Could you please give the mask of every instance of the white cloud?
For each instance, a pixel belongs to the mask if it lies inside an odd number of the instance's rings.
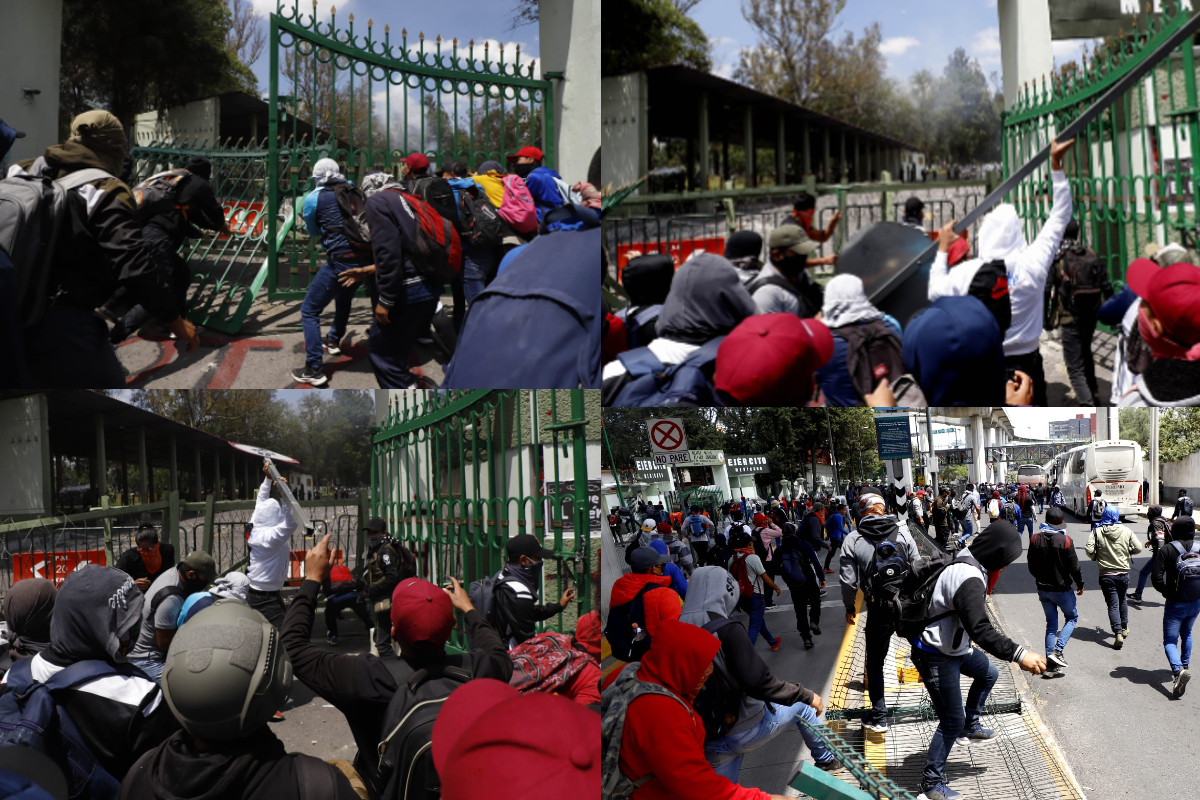
[[[992,27],[977,32],[971,46],[971,54],[977,58],[983,55],[1000,54],[1001,47],[998,27]]]
[[[732,75],[734,70],[734,64],[724,62],[715,66],[712,73],[726,79],[732,79]]]
[[[883,40],[879,47],[880,52],[887,56],[900,56],[910,49],[919,46],[920,42],[916,38],[905,36],[888,38]]]
[[[709,40],[710,45],[715,48],[730,44],[737,44],[737,41],[730,37],[720,36],[721,37],[716,37]]]

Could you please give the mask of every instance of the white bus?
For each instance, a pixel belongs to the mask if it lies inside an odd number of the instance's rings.
[[[1080,446],[1059,455],[1052,462],[1050,479],[1057,482],[1064,496],[1066,507],[1083,520],[1096,490],[1102,490],[1102,496],[1109,504],[1118,506],[1121,517],[1147,513],[1143,493],[1142,451],[1138,442],[1126,440],[1104,440]]]
[[[1046,479],[1046,475],[1042,467],[1037,465],[1030,464],[1018,466],[1016,481],[1019,484],[1025,484],[1032,488],[1040,483],[1046,486],[1050,485]]]

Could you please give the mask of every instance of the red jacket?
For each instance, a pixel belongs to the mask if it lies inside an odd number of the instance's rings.
[[[674,699],[657,695],[643,695],[630,704],[623,730],[619,766],[628,777],[637,781],[650,772],[654,777],[632,793],[633,800],[769,800],[769,794],[757,789],[740,786],[717,774],[704,758],[704,725],[690,705],[702,684],[701,679],[720,647],[719,640],[699,627],[676,621],[663,622],[638,671],[638,679],[657,683],[669,689],[688,703],[687,710]],[[614,671],[605,682],[606,687],[619,673]]]
[[[654,589],[647,591],[644,597],[645,621],[646,631],[653,641],[659,625],[665,620],[679,620],[682,608],[682,598],[670,587],[671,579],[667,576],[658,576],[650,574],[639,574],[629,573],[617,579],[613,586],[610,602],[613,606],[630,603],[645,584],[652,583],[662,586],[663,590]]]

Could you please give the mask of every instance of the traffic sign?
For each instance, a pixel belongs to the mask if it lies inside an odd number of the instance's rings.
[[[877,439],[878,453],[881,460],[902,459],[912,458],[911,439],[909,425],[909,417],[907,413],[899,415],[876,416],[875,421],[877,433]]]
[[[661,464],[684,464],[690,462],[689,450],[682,420],[678,418],[647,419],[647,428],[649,436],[651,449],[655,456],[654,460]]]

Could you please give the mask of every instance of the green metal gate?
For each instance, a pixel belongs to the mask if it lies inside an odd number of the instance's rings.
[[[1114,280],[1123,280],[1127,265],[1150,243],[1182,242],[1183,234],[1196,228],[1196,205],[1200,193],[1193,176],[1200,153],[1199,109],[1194,36],[1155,65],[1151,72],[1085,128],[1066,163],[1075,205],[1074,216],[1080,222],[1083,238],[1106,262]],[[1165,1],[1160,15],[1138,15],[1136,32],[1107,40],[1090,60],[1085,58],[1077,71],[1066,71],[1022,91],[1013,109],[1003,115],[1003,166],[1007,178],[1118,81],[1145,60],[1192,16],[1191,2]],[[1011,198],[1026,226],[1026,236],[1032,240],[1049,214],[1052,196],[1047,165],[1023,182]]]
[[[548,629],[573,630],[576,616],[592,609],[592,531],[599,532],[599,479],[588,475],[585,439],[588,420],[584,390],[544,391],[510,390],[498,391],[428,392],[426,400],[392,405],[381,428],[372,438],[371,513],[387,520],[388,530],[418,554],[419,575],[441,586],[453,575],[466,583],[496,573],[506,563],[505,546],[509,538],[520,533],[535,533],[559,558],[546,562],[542,602],[554,602],[572,581],[579,592],[576,602],[547,623]],[[456,630],[452,644],[463,647],[463,630]]]
[[[486,160],[504,161],[506,156],[529,144],[542,148],[547,166],[555,166],[551,83],[535,78],[536,63],[505,63],[503,50],[494,62],[487,43],[478,48],[473,40],[461,47],[458,40],[427,42],[422,32],[414,48],[405,29],[396,43],[385,24],[382,39],[368,19],[365,36],[350,13],[346,30],[338,27],[334,12],[327,23],[301,11],[298,4],[285,9],[281,0],[271,18],[269,51],[270,71],[267,241],[271,242],[268,285],[270,300],[301,298],[324,257],[314,240],[306,235],[301,219],[288,232],[280,228],[279,217],[301,207],[306,192],[312,188],[311,167],[321,157],[333,158],[352,181],[374,170],[398,172],[399,162],[411,152],[425,153],[435,168],[459,159],[473,169]],[[308,128],[313,135],[297,140],[297,131]]]

